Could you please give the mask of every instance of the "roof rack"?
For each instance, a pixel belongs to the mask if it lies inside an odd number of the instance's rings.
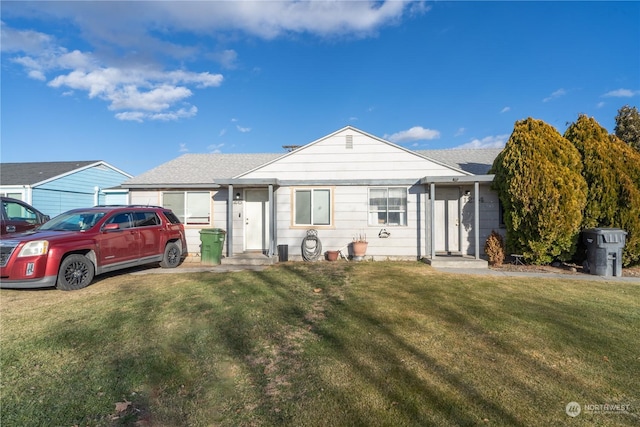
[[[166,209],[162,206],[148,205],[133,204],[129,205],[114,204],[110,205],[97,205],[93,207],[115,208],[123,207],[128,208],[153,208]]]

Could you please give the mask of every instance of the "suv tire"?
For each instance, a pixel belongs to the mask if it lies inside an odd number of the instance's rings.
[[[164,252],[163,258],[159,265],[163,268],[174,268],[178,266],[181,262],[181,251],[180,246],[173,242],[169,242],[166,246]]]
[[[66,257],[62,262],[59,269],[57,281],[57,288],[66,291],[77,290],[85,287],[89,285],[93,279],[95,274],[95,268],[93,263],[85,256],[77,254],[73,254]]]

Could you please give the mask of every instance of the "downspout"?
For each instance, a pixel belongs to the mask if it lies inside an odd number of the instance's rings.
[[[233,211],[234,201],[233,196],[234,194],[233,185],[229,183],[228,190],[227,215],[227,237],[226,241],[227,247],[227,257],[233,257]]]
[[[99,197],[100,187],[96,186],[94,188],[94,200],[93,205],[96,206],[100,204],[99,201]]]

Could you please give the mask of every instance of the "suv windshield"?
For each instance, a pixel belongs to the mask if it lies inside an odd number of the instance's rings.
[[[96,224],[105,214],[104,212],[67,212],[69,213],[64,213],[54,218],[40,227],[40,230],[80,231],[87,230]]]

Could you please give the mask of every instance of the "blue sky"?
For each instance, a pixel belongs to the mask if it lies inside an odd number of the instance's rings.
[[[613,133],[615,115],[622,105],[638,106],[640,98],[640,2],[541,2],[259,1],[11,2],[1,2],[1,162],[103,160],[135,176],[186,153],[284,152],[281,146],[306,144],[348,125],[412,149],[503,147],[517,120],[533,117],[547,122],[563,133],[568,124],[586,113]]]

